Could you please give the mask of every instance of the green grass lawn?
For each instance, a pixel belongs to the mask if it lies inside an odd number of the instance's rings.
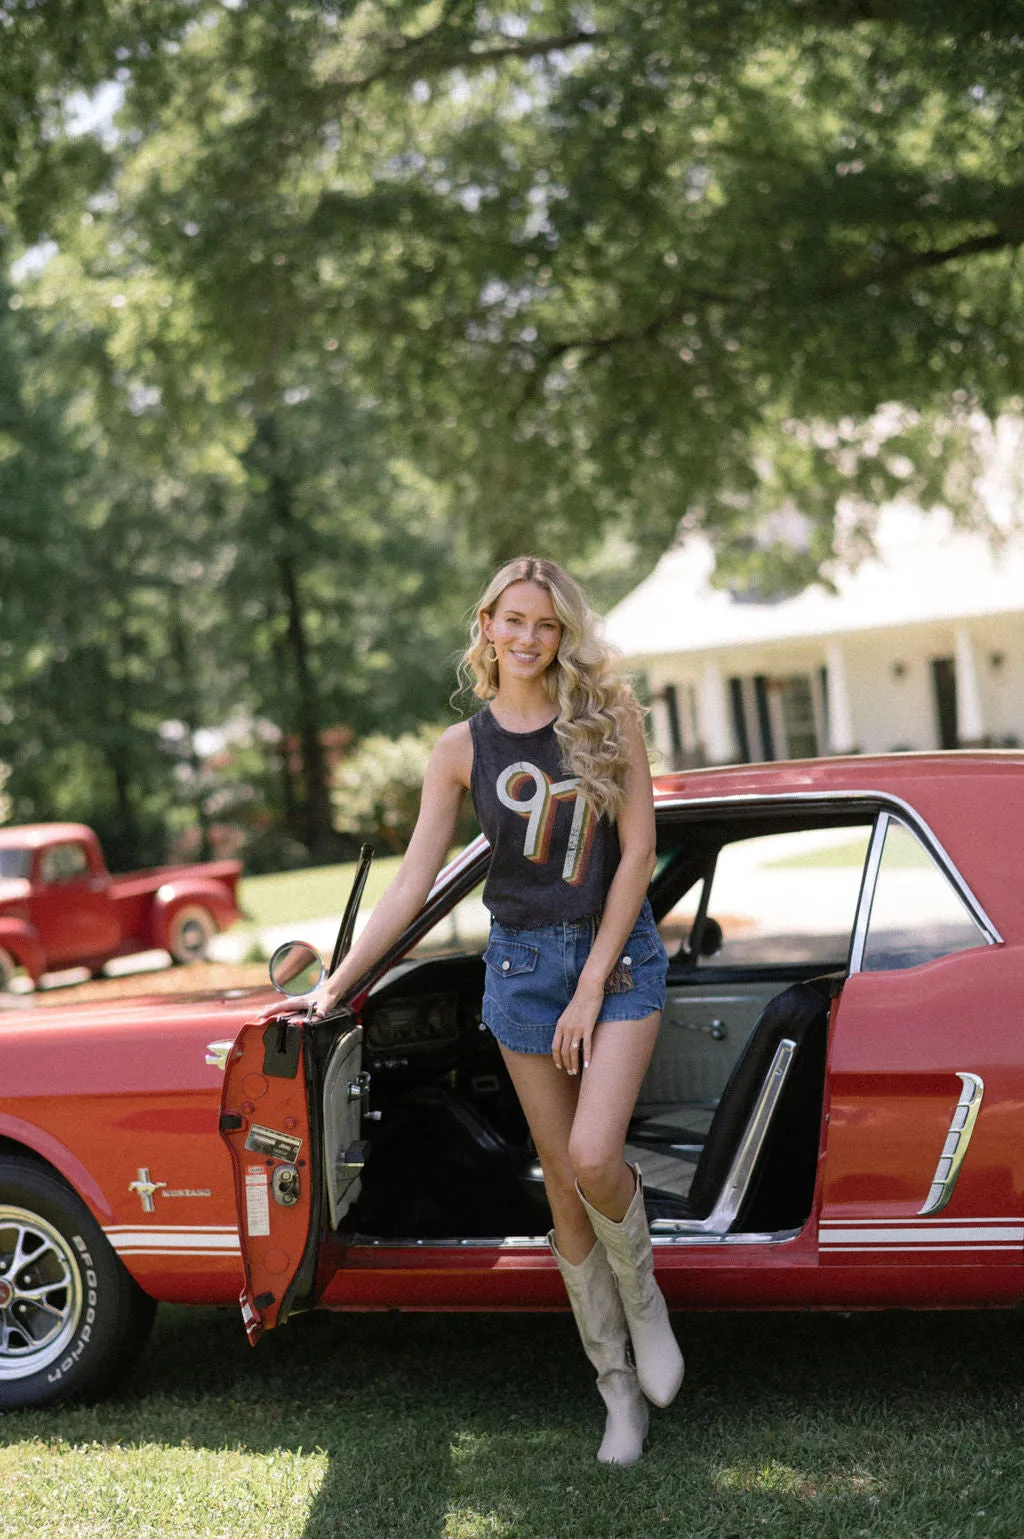
[[[145,1358],[116,1396],[94,1407],[0,1416],[0,1506],[4,1539],[255,1539],[645,1539],[662,1534],[678,1539],[859,1539],[1020,1539],[1024,1444],[1020,1431],[1024,1376],[1020,1317],[1012,1314],[676,1317],[688,1358],[688,1379],[674,1408],[654,1414],[648,1455],[632,1470],[602,1469],[593,1461],[603,1415],[568,1316],[361,1315],[300,1319],[249,1350],[236,1311],[163,1309]]]
[[[765,862],[765,869],[780,869],[802,867],[855,867],[863,865],[868,841],[863,837],[820,849],[808,850]],[[888,844],[886,858],[890,868],[911,869],[926,869],[933,864],[926,850],[906,839]]]
[[[239,901],[245,914],[252,917],[245,922],[261,927],[339,915],[344,911],[356,869],[355,862],[243,878],[239,884]],[[369,911],[395,876],[401,863],[401,857],[376,855],[372,863],[361,903],[361,912]],[[451,860],[459,851],[453,847],[445,860]]]
[[[332,865],[245,878],[239,884],[239,900],[243,911],[257,927],[275,925],[342,914],[356,868],[355,862]],[[362,901],[362,908],[371,908],[398,870],[400,856],[378,857],[373,860]]]

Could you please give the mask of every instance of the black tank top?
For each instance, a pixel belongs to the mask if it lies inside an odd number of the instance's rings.
[[[600,914],[620,857],[617,828],[605,817],[596,817],[590,804],[579,795],[577,778],[565,773],[553,723],[529,733],[513,733],[501,727],[487,706],[470,719],[473,754],[471,793],[478,820],[491,845],[492,857],[482,899],[499,924],[511,928],[535,928]]]

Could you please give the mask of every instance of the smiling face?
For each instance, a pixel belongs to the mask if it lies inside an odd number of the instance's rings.
[[[500,595],[491,614],[481,613],[480,620],[482,631],[495,649],[501,678],[527,681],[541,677],[556,657],[562,631],[550,594],[546,588],[530,580],[511,583]]]

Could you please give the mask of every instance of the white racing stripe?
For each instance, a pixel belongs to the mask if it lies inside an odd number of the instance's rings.
[[[994,1217],[973,1219],[869,1220],[824,1220],[819,1227],[819,1248],[824,1251],[882,1251],[905,1250],[910,1251],[1019,1250],[1024,1243],[1024,1225],[1016,1218]]]
[[[152,1254],[157,1255],[200,1255],[239,1254],[240,1246],[237,1228],[221,1226],[132,1226],[123,1225],[106,1228],[104,1232],[115,1251],[122,1255]]]
[[[1020,1246],[1015,1244],[984,1244],[965,1246],[947,1246],[936,1244],[926,1244],[907,1247],[908,1253],[915,1255],[937,1251],[947,1254],[959,1252],[1004,1252],[1020,1257]],[[891,1253],[899,1247],[853,1244],[841,1246],[822,1246],[822,1250],[830,1250],[843,1254],[870,1252],[878,1254]]]
[[[890,1227],[943,1228],[982,1224],[1018,1224],[1024,1226],[1024,1222],[1018,1217],[1002,1215],[987,1215],[968,1218],[911,1217],[890,1219],[886,1218],[836,1219],[824,1219],[820,1221],[820,1229],[844,1229],[867,1226],[874,1228]]]
[[[882,1246],[955,1245],[1001,1242],[1013,1242],[1024,1243],[1024,1226],[982,1226],[973,1227],[965,1226],[941,1231],[923,1231],[911,1229],[883,1229],[869,1228],[832,1231],[821,1236],[821,1244],[836,1246],[870,1243]]]

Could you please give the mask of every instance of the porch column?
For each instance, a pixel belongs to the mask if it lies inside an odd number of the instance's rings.
[[[739,756],[733,726],[728,695],[717,660],[710,658],[703,665],[699,688],[699,705],[700,730],[706,758],[709,764],[733,763]]]
[[[965,746],[980,744],[985,736],[985,731],[977,672],[972,641],[967,625],[963,624],[956,627],[954,658],[956,691],[957,733],[958,744]]]
[[[828,644],[825,649],[826,667],[826,696],[827,700],[829,751],[835,754],[843,754],[853,752],[856,746],[845,661],[842,645],[837,641]]]
[[[675,748],[672,735],[669,705],[665,689],[652,693],[650,707],[650,718],[654,743],[659,756],[668,767],[675,768]]]

